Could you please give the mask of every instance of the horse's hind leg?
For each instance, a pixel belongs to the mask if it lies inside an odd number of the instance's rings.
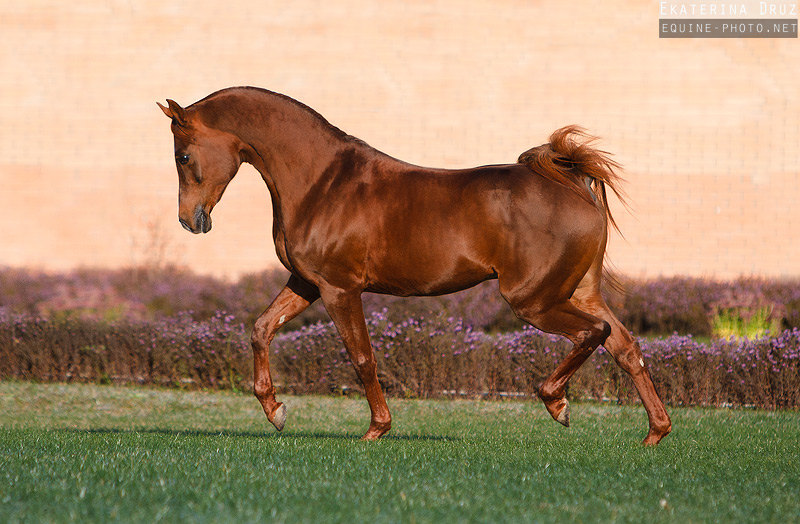
[[[287,322],[302,312],[320,296],[316,288],[295,276],[291,276],[287,284],[261,316],[256,320],[251,340],[254,356],[254,394],[260,402],[268,419],[279,432],[283,429],[286,417],[286,407],[281,403],[276,401],[269,365],[269,345],[278,329]]]
[[[638,392],[647,413],[649,421],[649,432],[643,442],[644,445],[655,445],[671,431],[671,422],[662,402],[656,391],[645,363],[638,343],[611,311],[598,291],[592,286],[587,288],[579,288],[575,293],[572,300],[577,306],[590,312],[609,323],[611,327],[611,334],[605,342],[604,346],[622,369],[630,375]]]
[[[517,316],[544,331],[565,336],[573,343],[573,348],[565,358],[539,388],[539,393],[548,411],[554,419],[565,426],[569,426],[569,404],[565,396],[566,385],[571,377],[599,345],[605,341],[611,330],[609,323],[579,309],[568,300],[545,308],[539,304],[525,306],[510,302]]]

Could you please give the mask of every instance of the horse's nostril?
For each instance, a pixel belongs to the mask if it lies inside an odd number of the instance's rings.
[[[211,223],[210,216],[207,214],[203,213],[200,223],[200,227],[203,233],[207,233],[211,228]]]
[[[195,213],[195,223],[198,230],[197,232],[207,233],[211,228],[211,223],[210,216],[199,206]]]

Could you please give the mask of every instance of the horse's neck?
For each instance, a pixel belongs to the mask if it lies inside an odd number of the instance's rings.
[[[240,139],[253,149],[247,159],[261,174],[271,193],[275,216],[279,221],[292,220],[292,214],[309,191],[317,182],[334,159],[343,142],[336,130],[300,106],[279,98],[274,100],[267,97],[265,102],[275,104],[267,107],[261,102],[259,111],[254,111],[256,118],[244,124],[239,132]]]

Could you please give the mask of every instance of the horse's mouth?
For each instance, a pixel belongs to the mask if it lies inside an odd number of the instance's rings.
[[[194,232],[187,222],[185,220],[181,219],[179,219],[179,221],[182,227],[186,230],[190,232],[194,233]]]

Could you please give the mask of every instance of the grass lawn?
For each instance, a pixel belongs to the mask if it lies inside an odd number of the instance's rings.
[[[638,445],[646,432],[646,418],[642,407],[573,403],[572,428],[564,428],[550,419],[539,401],[442,401],[390,400],[395,429],[379,443],[367,443],[356,440],[367,429],[368,411],[365,399],[283,396],[289,410],[285,432],[276,434],[252,396],[228,392],[189,392],[152,388],[0,382],[0,522],[104,522],[108,521],[167,522],[287,521],[292,522],[610,522],[672,521],[677,522],[800,522],[800,412],[671,408],[674,431],[655,450]]]

